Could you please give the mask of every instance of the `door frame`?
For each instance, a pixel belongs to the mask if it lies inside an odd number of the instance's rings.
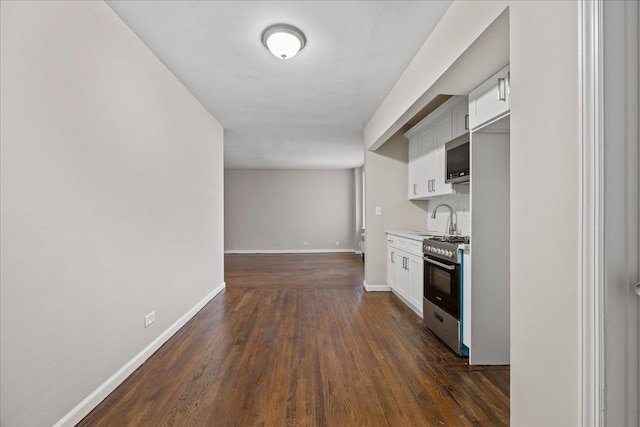
[[[607,322],[606,315],[607,287],[615,285],[607,283],[607,254],[605,250],[609,241],[617,241],[616,237],[606,237],[605,222],[607,213],[611,214],[613,209],[624,209],[628,220],[637,221],[637,206],[630,208],[624,202],[638,202],[629,192],[622,195],[607,195],[609,199],[606,205],[604,196],[605,180],[612,175],[605,168],[605,154],[608,150],[605,144],[605,111],[616,111],[617,105],[605,103],[604,86],[612,81],[611,77],[606,80],[605,71],[604,39],[605,25],[604,15],[605,7],[604,0],[586,0],[579,2],[579,73],[580,141],[581,157],[580,162],[581,246],[582,334],[582,426],[602,426],[606,425],[606,356],[612,349],[606,349]],[[623,54],[638,61],[638,45],[626,45],[618,32],[612,39],[628,48]],[[638,178],[627,175],[626,179],[616,178],[613,183],[622,186],[631,183],[631,191],[637,192],[640,183],[636,182]],[[636,27],[625,27],[625,31],[632,29],[638,38],[638,20],[636,16],[635,23],[632,19],[626,22]],[[638,86],[627,81],[624,86],[637,97]],[[631,129],[630,138],[638,138],[638,131],[630,126],[626,130]],[[635,111],[626,105],[623,110],[627,115],[627,120],[632,120],[628,114]],[[627,269],[637,275],[637,265],[627,264]],[[620,52],[610,52],[608,57],[616,57]],[[637,375],[637,368],[631,370],[631,375]],[[639,154],[628,146],[630,153]],[[638,263],[637,258],[628,263]],[[640,44],[640,40],[633,40],[634,43]],[[640,163],[637,157],[634,161]]]
[[[579,59],[580,71],[579,80],[580,134],[581,156],[580,168],[581,182],[580,196],[581,210],[580,226],[581,230],[581,261],[582,313],[582,426],[603,426],[604,407],[603,403],[604,375],[604,258],[603,165],[603,55],[601,49],[603,43],[602,30],[603,5],[599,0],[579,2]]]

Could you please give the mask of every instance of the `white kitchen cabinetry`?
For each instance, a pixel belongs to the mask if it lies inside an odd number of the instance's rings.
[[[446,161],[445,144],[452,139],[452,111],[451,110],[435,121],[436,138],[435,145],[435,155],[436,159],[435,170],[432,175],[433,185],[433,196],[438,196],[450,194],[453,194],[453,186],[449,183],[445,183],[446,171]]]
[[[419,139],[414,139],[409,142],[409,157],[408,168],[409,172],[408,181],[408,195],[409,199],[419,198],[422,190],[420,179],[420,163],[421,145]]]
[[[387,278],[390,289],[406,304],[422,317],[422,305],[423,283],[424,272],[422,254],[422,240],[414,240],[397,236],[396,235],[388,234]]]
[[[409,272],[408,274],[406,253],[402,251],[399,251],[398,256],[398,261],[396,264],[396,285],[395,290],[398,295],[406,299],[407,297],[409,279],[408,281]]]
[[[396,288],[396,274],[397,276],[396,270],[397,250],[392,247],[393,240],[388,240],[388,245],[387,268],[387,282],[389,286],[392,290]]]
[[[465,134],[469,132],[469,124],[468,103],[461,101],[456,104],[452,109],[453,131],[452,135],[452,139],[454,139]]]
[[[510,96],[509,73],[509,66],[506,66],[491,77],[475,89],[469,95],[469,126],[471,130],[475,130],[482,126],[506,116],[510,111]]]
[[[409,164],[408,191],[409,199],[426,199],[455,193],[452,185],[445,183],[445,163],[446,159],[445,150],[445,144],[454,138],[468,132],[465,128],[468,109],[468,98],[464,96],[454,96],[448,100],[404,135],[409,139]]]
[[[407,258],[408,284],[408,299],[413,306],[420,314],[423,310],[423,285],[424,269],[422,256],[408,255]]]

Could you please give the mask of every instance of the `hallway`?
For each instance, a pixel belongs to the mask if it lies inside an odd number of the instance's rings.
[[[141,425],[243,426],[266,425],[356,426],[505,425],[509,423],[509,367],[469,367],[421,325],[421,319],[389,292],[367,293],[362,289],[363,271],[360,257],[353,254],[276,254],[272,255],[225,255],[226,290],[212,301],[79,424],[88,426]]]

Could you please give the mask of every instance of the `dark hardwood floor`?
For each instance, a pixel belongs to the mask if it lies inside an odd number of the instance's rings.
[[[509,367],[468,367],[466,359],[458,357],[421,325],[421,319],[389,292],[365,293],[362,288],[363,266],[359,256],[348,254],[278,255],[226,255],[225,261],[227,289],[213,300],[79,424],[83,426],[257,426],[406,426],[509,425]]]

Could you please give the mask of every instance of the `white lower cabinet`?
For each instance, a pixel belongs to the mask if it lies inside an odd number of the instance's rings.
[[[406,253],[402,251],[399,251],[398,256],[399,262],[396,263],[396,292],[401,296],[406,298],[408,290],[408,271],[406,266],[407,262]]]
[[[395,290],[396,286],[396,278],[397,274],[396,271],[397,251],[394,247],[388,246],[387,267],[387,283],[391,289]]]
[[[422,314],[423,298],[422,296],[423,292],[423,280],[424,274],[423,259],[414,255],[408,255],[407,259],[408,271],[408,298],[411,304]]]
[[[422,242],[391,235],[388,238],[387,277],[388,285],[394,293],[400,297],[400,299],[417,313],[421,316],[423,311],[422,304],[423,282],[424,273],[422,254]]]

